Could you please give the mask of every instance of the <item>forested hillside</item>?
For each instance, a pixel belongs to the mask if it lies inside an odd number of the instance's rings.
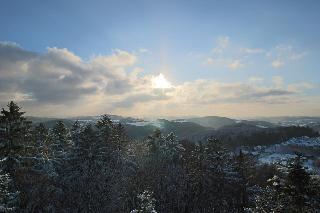
[[[35,126],[24,117],[24,113],[14,102],[10,102],[7,107],[1,111],[0,122],[0,212],[138,212],[142,213],[161,212],[167,213],[174,212],[308,212],[317,212],[320,208],[320,180],[318,175],[310,173],[303,166],[304,157],[299,154],[285,166],[270,165],[258,163],[254,157],[241,151],[233,152],[220,140],[209,135],[205,141],[197,143],[178,139],[174,132],[169,133],[155,130],[145,139],[132,139],[126,135],[124,127],[121,123],[115,123],[107,116],[101,116],[94,124],[74,122],[70,128],[63,121],[58,121],[49,128],[40,122]],[[271,134],[267,133],[256,133],[256,140],[243,138],[238,139],[252,145]],[[286,130],[298,134],[297,129]],[[191,132],[195,127],[187,125]],[[304,130],[307,135],[309,130]]]

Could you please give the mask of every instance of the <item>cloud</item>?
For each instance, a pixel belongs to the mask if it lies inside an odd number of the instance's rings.
[[[236,70],[244,67],[247,65],[246,60],[244,56],[244,53],[249,52],[251,53],[256,52],[261,50],[259,49],[239,48],[231,44],[231,39],[227,36],[221,36],[223,37],[218,37],[216,41],[216,45],[209,54],[204,57],[205,58],[201,57],[203,61],[202,65],[207,66],[221,66],[228,69],[232,70]]]
[[[240,103],[244,102],[249,103],[256,103],[258,102],[272,105],[273,101],[280,102],[285,97],[293,97],[299,93],[288,88],[277,88],[273,86],[268,87],[264,86],[259,86],[246,83],[225,83],[216,81],[208,80],[199,80],[192,82],[187,82],[177,87],[174,97],[179,97],[179,102],[186,104],[198,103],[202,104],[227,103]]]
[[[216,41],[216,46],[212,51],[212,53],[216,54],[217,53],[222,53],[224,50],[225,49],[230,45],[230,38],[227,36],[220,36],[222,37],[218,37]]]
[[[215,62],[213,58],[209,57],[207,58],[206,59],[203,64],[204,65],[211,65],[215,63],[213,62]]]
[[[292,91],[300,92],[304,92],[306,90],[317,88],[318,86],[314,84],[307,82],[298,82],[300,83],[296,83],[288,85],[288,89],[290,89]]]
[[[228,67],[231,69],[235,70],[241,68],[245,66],[240,60],[233,60],[232,62],[228,64]]]
[[[140,93],[142,94],[137,94],[129,96],[122,100],[113,104],[113,107],[116,108],[116,107],[123,108],[129,108],[133,106],[138,103],[143,103],[153,101],[164,100],[168,100],[170,97],[164,94],[159,95],[155,94]]]
[[[127,92],[133,87],[128,80],[124,79],[125,80],[112,80],[108,81],[106,86],[105,89],[107,94],[113,95],[118,94],[122,94]]]
[[[15,92],[21,80],[26,73],[27,69],[27,65],[28,61],[32,60],[37,54],[22,49],[18,44],[10,42],[0,42],[0,77],[1,75],[0,82],[0,91],[4,92],[5,90],[9,90]]]
[[[241,50],[243,53],[250,54],[260,54],[265,52],[265,50],[261,48],[241,48]]]
[[[293,47],[292,45],[280,44],[271,49],[266,55],[267,55],[267,57],[271,59],[271,66],[275,68],[280,68],[286,65],[287,63],[299,60],[306,56],[308,52],[304,51],[300,51],[296,49],[298,48]]]
[[[144,48],[140,48],[139,51],[141,53],[149,53],[150,51],[148,49]]]
[[[264,80],[258,77],[253,77],[243,82],[224,82],[207,79],[199,79],[169,86],[171,88],[155,88],[153,81],[157,75],[145,74],[142,67],[137,66],[138,58],[135,54],[122,50],[114,50],[108,55],[101,55],[93,57],[89,60],[84,60],[68,49],[55,47],[49,48],[43,53],[32,52],[24,49],[17,44],[9,43],[0,43],[0,103],[3,107],[10,100],[19,101],[27,112],[38,115],[89,115],[105,113],[115,113],[131,115],[148,115],[173,114],[180,115],[184,113],[192,114],[197,113],[211,114],[211,110],[215,109],[222,113],[226,113],[226,109],[238,111],[240,105],[250,107],[261,105],[271,105],[295,103],[303,100],[304,92],[315,87],[307,82],[297,82],[293,84],[286,84],[283,78],[275,75],[272,79],[273,84],[268,86],[263,84]],[[244,64],[241,59],[226,59],[210,57],[209,63],[219,63],[232,69],[243,68]],[[230,40],[221,41],[221,46],[229,45]]]
[[[133,66],[137,61],[137,57],[131,53],[121,50],[115,50],[111,55],[94,57],[89,61],[83,61],[81,58],[65,48],[61,49],[55,47],[47,49],[47,52],[42,54],[30,52],[17,45],[9,43],[0,43],[0,59],[1,63],[0,72],[0,79],[2,92],[16,94],[21,94],[20,97],[27,97],[37,102],[43,102],[53,104],[60,104],[77,100],[89,95],[96,95],[97,93],[122,94],[131,89],[130,76],[124,71],[129,67]]]
[[[255,83],[253,84],[260,83],[261,83],[265,80],[263,78],[255,76],[253,76],[248,79],[250,83]]]
[[[227,68],[231,70],[236,70],[242,68],[246,66],[246,63],[245,63],[239,59],[221,58],[208,57],[203,63],[204,66],[221,66]]]
[[[280,44],[270,48],[248,47],[244,47],[236,43],[231,41],[230,37],[226,36],[217,38],[215,47],[211,51],[207,53],[193,53],[194,58],[202,61],[202,65],[207,66],[219,68],[221,67],[231,69],[229,70],[234,70],[246,67],[250,67],[247,65],[256,65],[258,64],[264,66],[269,65],[276,69],[279,69],[289,64],[300,60],[304,58],[308,53],[307,51],[303,51],[292,45],[288,44]]]
[[[2,62],[0,68],[0,86],[1,90],[0,95],[1,105],[5,105],[8,101],[13,100],[18,101],[26,107],[31,108],[31,112],[49,112],[40,108],[52,109],[51,113],[59,110],[63,110],[60,114],[70,113],[71,109],[77,109],[72,113],[84,113],[80,106],[86,106],[96,113],[101,113],[116,107],[128,108],[133,106],[138,103],[144,103],[152,101],[160,101],[168,98],[166,93],[171,90],[158,90],[152,87],[152,79],[156,76],[148,75],[141,75],[143,69],[136,66],[138,59],[135,54],[122,50],[116,49],[109,55],[101,55],[93,57],[87,62],[66,48],[51,47],[44,53],[37,53],[28,51],[15,44],[9,43],[0,43],[0,61]]]
[[[284,85],[283,78],[280,76],[273,76],[272,79],[273,85],[274,83],[275,88],[282,88]]]
[[[277,59],[271,62],[271,66],[275,68],[279,68],[283,66],[284,66],[285,63],[279,59]]]
[[[113,68],[130,66],[134,65],[137,61],[137,57],[135,55],[125,51],[117,49],[115,49],[111,55],[105,56],[100,56],[94,57],[91,61],[91,63],[93,63],[104,66],[108,68]]]

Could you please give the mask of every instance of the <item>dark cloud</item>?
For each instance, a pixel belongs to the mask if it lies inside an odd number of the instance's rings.
[[[26,94],[31,95],[34,101],[56,104],[74,101],[88,95],[95,95],[101,89],[106,91],[106,94],[118,95],[129,91],[132,87],[121,66],[121,60],[124,60],[124,66],[128,66],[135,61],[130,58],[130,54],[123,51],[119,51],[109,57],[107,56],[99,56],[99,60],[93,60],[89,62],[85,62],[79,57],[66,49],[48,48],[47,52],[43,54],[35,53],[25,50],[16,44],[12,43],[6,43],[2,42],[0,45],[0,86],[1,92]],[[117,57],[117,53],[122,55]]]
[[[27,91],[32,94],[35,99],[39,102],[54,103],[54,104],[67,103],[79,99],[81,96],[93,94],[97,91],[97,87],[91,86],[93,87],[85,87],[75,84],[68,83],[67,81],[61,80],[55,80],[57,81],[42,79],[29,79],[25,81],[23,87],[24,91]]]
[[[143,103],[153,101],[166,100],[170,98],[170,97],[163,94],[164,95],[159,95],[141,94],[137,94],[128,97],[121,101],[117,102],[113,104],[113,107],[128,108],[132,107],[133,106],[137,103]]]
[[[287,89],[288,88],[275,89],[271,87],[268,88],[264,87],[259,87],[253,86],[249,84],[237,83],[232,84],[232,83],[227,84],[223,83],[219,83],[215,82],[210,84],[210,81],[204,81],[187,87],[186,91],[194,91],[189,94],[192,97],[194,96],[193,101],[204,104],[232,103],[258,102],[262,102],[270,104],[284,102],[288,101],[288,97],[292,97],[299,94],[298,92]],[[188,100],[193,99],[188,97]],[[191,90],[193,87],[196,89]],[[187,95],[186,93],[181,95]],[[197,91],[197,93],[194,92]]]
[[[133,87],[128,80],[113,80],[108,82],[105,89],[107,95],[108,94],[112,95],[117,94],[123,94],[129,91]]]
[[[13,62],[21,61],[25,61],[37,56],[37,54],[23,49],[18,45],[14,43],[8,42],[0,42],[0,69],[3,64],[10,64]]]
[[[251,97],[254,98],[258,98],[274,96],[284,96],[296,94],[296,92],[291,91],[283,89],[270,89],[270,90],[258,92],[252,94]]]

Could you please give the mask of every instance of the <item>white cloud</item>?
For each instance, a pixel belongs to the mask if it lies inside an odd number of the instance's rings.
[[[279,59],[275,59],[277,60],[272,61],[271,66],[275,68],[279,68],[283,66],[284,66],[285,63],[281,60]]]
[[[265,80],[263,78],[255,76],[253,76],[249,78],[249,82],[254,83],[254,84],[257,83],[261,83]]]
[[[275,88],[282,88],[284,84],[283,79],[281,76],[274,76],[272,77],[272,81],[273,83]]]
[[[250,54],[260,54],[265,52],[265,50],[261,48],[241,48],[241,50],[243,53]]]
[[[94,57],[91,61],[92,63],[96,63],[101,65],[103,66],[107,66],[108,68],[123,67],[130,66],[134,65],[137,61],[137,57],[135,55],[128,52],[121,50],[117,49],[115,50],[114,50],[112,54],[107,56],[100,56]]]
[[[209,57],[203,62],[204,67],[205,66],[221,66],[232,70],[236,70],[244,67],[247,65],[244,62],[239,59],[220,58]]]
[[[270,104],[274,101],[280,102],[284,102],[283,97],[293,97],[297,93],[286,88],[276,88],[272,86],[268,87],[264,86],[259,86],[240,82],[232,83],[227,83],[209,80],[197,80],[192,82],[187,82],[181,85],[177,86],[174,92],[174,97],[178,98],[178,102],[186,104],[190,104],[194,103],[201,104],[212,104],[235,103],[240,103],[244,102],[251,103],[263,102],[266,104]]]
[[[267,53],[267,57],[271,59],[271,66],[275,68],[279,68],[284,66],[290,62],[300,60],[307,55],[307,52],[305,51],[300,51],[296,48],[291,45],[290,45],[281,44],[276,46]]]
[[[314,84],[307,82],[298,82],[300,83],[296,83],[289,85],[288,84],[288,89],[293,90],[291,91],[301,92],[305,91],[305,90],[317,88],[318,87]]]
[[[202,64],[206,66],[220,66],[233,70],[239,69],[244,67],[248,64],[244,54],[258,52],[262,50],[260,49],[241,48],[231,44],[231,40],[228,36],[225,36],[217,38],[216,42],[216,46],[212,49],[211,53],[206,55],[200,54],[202,57],[199,57],[203,60]]]
[[[291,55],[289,57],[290,60],[297,60],[301,59],[307,55],[307,52],[302,52],[300,53],[294,53]]]
[[[245,67],[248,65],[254,65],[258,64],[261,66],[265,66],[268,64],[274,68],[277,69],[281,68],[296,61],[301,60],[309,53],[307,51],[303,51],[296,47],[292,45],[286,44],[280,44],[274,47],[268,49],[266,48],[261,48],[257,47],[253,48],[248,47],[244,47],[231,42],[231,40],[228,36],[225,36],[217,38],[215,47],[208,53],[197,54],[194,58],[202,60],[202,65],[209,66],[222,66],[233,70]]]
[[[227,36],[220,36],[222,37],[218,37],[216,41],[216,46],[212,51],[212,53],[222,53],[224,50],[225,49],[230,45],[230,38]]]
[[[228,64],[228,68],[235,70],[241,68],[245,66],[240,60],[233,60],[232,62]]]
[[[140,48],[139,51],[141,53],[149,53],[150,51],[148,49],[144,48]]]
[[[203,64],[206,65],[210,65],[214,64],[214,59],[209,57],[207,58],[206,59]]]
[[[47,56],[53,59],[55,59],[56,57],[57,60],[68,61],[75,63],[81,63],[81,58],[78,56],[77,56],[72,52],[65,48],[60,49],[56,47],[50,48],[49,46],[47,49]]]

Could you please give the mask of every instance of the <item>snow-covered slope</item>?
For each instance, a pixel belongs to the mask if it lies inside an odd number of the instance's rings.
[[[288,160],[296,157],[297,152],[298,153],[305,157],[305,166],[310,170],[320,173],[320,169],[319,165],[320,159],[320,137],[311,138],[304,136],[305,137],[293,138],[282,143],[269,146],[256,146],[252,148],[244,148],[245,151],[249,152],[257,157],[257,158],[260,163],[275,164],[285,165]]]

